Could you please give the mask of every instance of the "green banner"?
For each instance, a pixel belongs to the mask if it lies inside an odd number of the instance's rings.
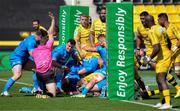
[[[60,6],[59,19],[59,28],[60,26],[59,30],[60,28],[59,37],[59,42],[60,44],[64,44],[69,40],[67,39],[73,38],[74,34],[74,29],[75,31],[76,26],[78,26],[80,22],[80,15],[83,13],[89,15],[89,7],[87,6]]]
[[[11,68],[10,64],[9,59],[11,52],[0,52],[0,71],[10,70]]]
[[[109,99],[114,100],[133,100],[134,98],[134,50],[133,23],[133,4],[131,3],[108,3],[106,9],[107,7],[107,30],[108,58],[108,95]]]

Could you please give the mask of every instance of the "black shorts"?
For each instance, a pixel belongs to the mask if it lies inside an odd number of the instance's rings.
[[[53,70],[50,70],[44,73],[40,73],[36,72],[37,76],[37,79],[41,82],[46,83],[44,84],[51,83],[55,83],[55,75]]]
[[[35,62],[31,60],[29,60],[24,64],[22,66],[23,71],[24,70],[31,71],[33,71],[31,70],[36,68]]]

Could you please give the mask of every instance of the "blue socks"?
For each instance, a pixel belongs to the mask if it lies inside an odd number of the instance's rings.
[[[11,77],[7,82],[3,90],[3,92],[8,91],[10,88],[15,82],[15,79],[14,81]]]
[[[83,91],[82,92],[83,95],[86,95],[88,92],[90,90],[85,87]]]
[[[36,74],[37,73],[33,73],[32,77],[33,81],[33,88],[35,88],[35,90],[38,90],[39,84],[38,85],[38,80]]]
[[[62,75],[60,74],[56,74],[56,79],[55,77],[56,81],[56,85],[57,89],[61,90],[62,88]]]

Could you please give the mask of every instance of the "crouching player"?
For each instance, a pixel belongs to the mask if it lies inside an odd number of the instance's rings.
[[[95,75],[90,77],[92,77],[90,81],[88,82],[87,80],[88,83],[87,84],[83,89],[81,94],[75,95],[72,97],[86,97],[86,95],[97,83],[102,81],[102,80],[106,79],[106,67],[104,67],[102,68],[97,70],[93,73],[91,74]],[[102,89],[103,86],[101,84],[101,87],[98,87],[98,89]]]
[[[37,48],[35,48],[32,52],[32,56],[34,59],[34,61],[36,65],[36,72],[38,80],[43,83],[46,87],[46,88],[48,91],[49,96],[53,97],[56,96],[56,86],[55,82],[54,73],[52,65],[52,50],[54,41],[53,34],[53,30],[55,25],[55,21],[54,17],[51,12],[51,14],[49,15],[52,19],[52,22],[50,31],[48,33],[49,38],[45,37],[43,37],[40,41],[40,43]]]

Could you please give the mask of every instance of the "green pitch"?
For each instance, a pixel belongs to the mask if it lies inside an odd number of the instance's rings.
[[[139,110],[148,111],[158,111],[157,109],[152,107],[155,104],[159,101],[159,96],[154,96],[147,100],[125,101],[111,101],[107,99],[101,99],[96,97],[80,98],[72,98],[67,96],[65,97],[61,97],[45,99],[38,99],[33,96],[27,94],[23,94],[18,92],[19,89],[24,86],[31,87],[32,83],[32,76],[31,72],[24,72],[22,78],[11,88],[9,92],[14,96],[12,97],[0,97],[0,111],[52,111],[141,111]],[[143,71],[144,72],[140,72],[140,73],[147,85],[152,89],[156,87],[155,77],[153,72]],[[176,99],[172,98],[175,94],[175,90],[174,88],[170,86],[171,90],[173,107],[172,111],[180,111],[180,98]],[[10,71],[6,71],[8,72],[0,72],[0,90],[1,92],[5,84],[5,80],[12,75]]]

